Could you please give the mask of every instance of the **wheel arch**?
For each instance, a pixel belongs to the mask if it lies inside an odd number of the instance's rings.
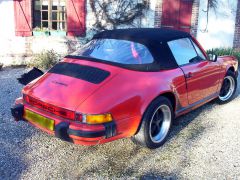
[[[231,72],[235,73],[235,70],[233,66],[229,66],[231,67],[228,67],[227,71],[226,72],[232,71]]]
[[[220,104],[223,104],[228,102],[232,100],[234,97],[234,95],[236,91],[237,87],[237,83],[238,71],[235,71],[234,67],[232,66],[230,66],[226,71],[225,76],[221,84],[221,88],[223,87],[224,79],[229,75],[231,75],[233,78],[235,82],[234,86],[235,84],[235,86],[233,91],[231,95],[230,96],[225,98],[226,99],[222,99],[220,98],[221,90],[220,88],[219,92],[220,90],[218,100],[217,102]]]
[[[165,97],[169,99],[172,105],[174,111],[175,113],[176,107],[176,97],[174,93],[172,92],[167,92],[163,93],[157,97],[157,98],[161,96]]]
[[[141,127],[143,121],[143,117],[148,108],[151,104],[151,103],[157,99],[157,98],[161,97],[165,97],[170,100],[171,103],[173,108],[174,114],[175,114],[177,103],[177,99],[175,95],[172,91],[167,91],[165,92],[164,92],[160,94],[156,97],[149,103],[148,104],[145,109],[139,124],[136,132],[134,133],[136,134],[138,133]]]
[[[234,73],[237,78],[238,72],[238,70],[234,68],[235,67],[231,65],[227,67],[226,70],[225,77],[227,73],[230,72]]]

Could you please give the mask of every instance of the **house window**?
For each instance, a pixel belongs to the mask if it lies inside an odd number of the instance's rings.
[[[34,0],[34,4],[33,15],[34,13],[33,22],[33,28],[47,29],[52,30],[59,30],[66,31],[66,1],[64,0]]]

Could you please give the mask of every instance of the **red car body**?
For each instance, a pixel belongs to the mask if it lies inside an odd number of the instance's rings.
[[[87,145],[94,145],[109,142],[118,139],[132,136],[138,132],[144,113],[149,105],[156,97],[163,96],[167,97],[172,103],[174,111],[175,117],[182,115],[218,97],[226,73],[230,70],[237,76],[238,63],[235,57],[227,56],[218,57],[216,62],[207,60],[172,69],[149,72],[137,71],[116,66],[100,62],[95,62],[84,59],[81,60],[69,57],[66,58],[61,62],[93,67],[110,72],[110,74],[104,81],[99,84],[90,83],[84,80],[64,75],[47,72],[41,77],[28,84],[22,91],[23,97],[16,100],[16,104],[20,104],[24,105],[23,120],[25,111],[29,110],[44,117],[54,120],[54,128],[63,122],[67,123],[67,131],[56,135],[65,140],[71,141],[76,144]],[[76,119],[76,112],[86,114],[98,114],[111,113],[115,125],[108,127],[103,124],[90,124],[82,123]],[[52,135],[56,134],[55,129],[51,130],[47,129],[36,123],[29,121],[33,125]],[[197,44],[207,58],[206,52],[193,37],[193,41]],[[106,129],[109,128],[112,135],[106,136]],[[76,133],[68,133],[70,129]],[[65,111],[61,115],[61,111]]]

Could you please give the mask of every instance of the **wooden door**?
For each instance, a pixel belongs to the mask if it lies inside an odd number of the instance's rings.
[[[192,12],[193,0],[163,0],[163,9],[162,15],[161,26],[164,27],[171,28],[183,31],[190,32],[191,28],[191,22]]]

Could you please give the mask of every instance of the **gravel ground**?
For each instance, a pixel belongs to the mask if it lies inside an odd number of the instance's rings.
[[[9,110],[16,97],[19,97],[22,86],[17,83],[16,78],[26,70],[22,69],[4,69],[0,74],[0,125],[1,129],[0,134],[0,179],[85,179],[90,178],[107,179],[114,179],[118,178],[123,179],[184,179],[240,179],[240,118],[239,114],[240,110],[240,103],[239,88],[235,99],[231,102],[225,105],[218,105],[212,102],[182,117],[178,118],[174,125],[168,141],[163,147],[156,150],[150,150],[136,146],[132,143],[130,139],[124,139],[102,145],[91,147],[84,147],[65,142],[44,133],[23,122],[16,123],[11,116]]]

